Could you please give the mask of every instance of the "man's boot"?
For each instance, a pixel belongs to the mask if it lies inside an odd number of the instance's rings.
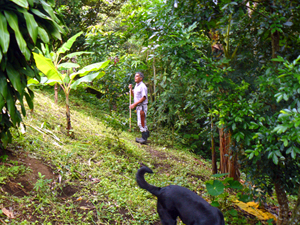
[[[147,140],[148,137],[146,132],[142,132],[142,138],[136,138],[136,142],[143,144],[146,144]]]
[[[147,139],[150,135],[150,134],[148,130],[144,133],[146,133]]]

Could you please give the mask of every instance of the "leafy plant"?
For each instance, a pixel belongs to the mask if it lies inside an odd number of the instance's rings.
[[[68,135],[72,134],[71,120],[70,115],[70,104],[69,99],[70,91],[77,88],[77,86],[83,82],[92,82],[92,81],[105,75],[104,71],[99,71],[108,66],[110,60],[105,61],[88,65],[77,71],[73,72],[74,69],[80,67],[80,65],[76,63],[69,61],[74,57],[79,56],[83,54],[90,54],[90,52],[76,52],[68,54],[62,57],[59,55],[66,53],[72,46],[77,37],[78,37],[83,33],[81,32],[72,37],[65,43],[55,52],[50,53],[50,58],[38,53],[33,53],[37,68],[46,76],[42,78],[41,83],[45,85],[53,85],[58,83],[64,91],[66,104],[66,110],[67,128]],[[31,82],[36,84],[39,82],[35,80],[31,80]],[[78,76],[82,78],[74,79]],[[60,63],[65,60],[67,62]]]
[[[228,203],[228,199],[230,195],[226,190],[231,189],[237,190],[241,192],[236,194],[236,197],[240,200],[245,200],[245,195],[241,195],[241,193],[243,189],[243,188],[242,184],[238,181],[234,180],[230,177],[226,177],[226,178],[219,180],[214,179],[206,182],[206,188],[208,192],[213,198],[212,205],[217,207],[222,206],[220,207],[226,208]],[[215,174],[211,176],[214,178],[219,178],[225,176],[229,174]],[[240,197],[244,196],[243,197],[243,198]]]
[[[39,46],[43,43],[49,43],[51,38],[61,39],[62,28],[58,25],[59,21],[52,8],[54,4],[54,0],[35,1],[29,0],[18,1],[14,0],[10,1],[5,0],[0,2],[0,110],[1,114],[0,119],[0,148],[6,147],[7,143],[11,142],[11,135],[10,128],[18,126],[26,112],[24,105],[24,96],[28,104],[29,108],[33,109],[33,100],[34,94],[27,85],[27,78],[33,78],[40,79],[36,71],[34,63],[31,61],[32,57],[31,53],[36,46]],[[17,100],[20,104],[20,110],[16,106]]]
[[[47,194],[48,192],[49,194],[49,184],[51,183],[51,179],[45,179],[45,175],[42,175],[39,171],[38,174],[39,177],[35,184],[33,189],[37,192],[37,196],[40,198],[41,198]]]

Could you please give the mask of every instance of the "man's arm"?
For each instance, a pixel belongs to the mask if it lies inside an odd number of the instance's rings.
[[[130,105],[130,108],[133,109],[139,104],[146,100],[146,98],[144,95],[140,100],[135,103]]]

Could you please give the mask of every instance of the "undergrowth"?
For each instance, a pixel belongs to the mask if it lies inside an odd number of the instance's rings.
[[[30,193],[20,196],[14,196],[1,189],[0,206],[14,212],[14,218],[9,218],[0,211],[0,219],[8,224],[160,224],[158,215],[156,211],[156,198],[138,187],[135,180],[135,174],[139,167],[139,162],[146,164],[156,172],[154,175],[146,175],[146,180],[156,186],[165,186],[171,184],[181,185],[191,189],[209,201],[209,197],[205,189],[205,183],[211,175],[210,166],[207,162],[194,154],[182,149],[168,148],[164,137],[152,131],[149,145],[141,145],[135,142],[135,137],[140,135],[133,123],[132,133],[127,131],[128,125],[123,117],[117,114],[110,114],[96,104],[99,100],[90,96],[91,101],[87,101],[87,97],[71,97],[71,121],[74,133],[74,138],[67,137],[65,111],[63,99],[60,97],[58,104],[54,104],[53,93],[46,90],[36,90],[34,103],[35,107],[32,112],[28,111],[24,121],[25,130],[21,128],[13,133],[16,148],[11,147],[13,154],[17,156],[21,154],[41,160],[52,169],[55,175],[55,179],[47,179],[43,174],[39,173],[38,178]],[[19,166],[17,172],[7,172],[4,178],[0,177],[0,185],[11,177],[20,176],[31,171]],[[1,172],[6,164],[1,164],[0,168]],[[230,214],[225,220],[230,221]],[[5,158],[5,163],[9,163]]]

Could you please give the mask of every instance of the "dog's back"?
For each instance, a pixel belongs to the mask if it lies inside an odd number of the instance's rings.
[[[182,221],[187,225],[223,225],[225,224],[223,215],[219,209],[212,206],[201,197],[187,188],[175,185],[172,185],[161,188],[160,187],[156,187],[147,183],[144,178],[144,173],[154,173],[151,169],[143,165],[138,171],[136,175],[136,179],[139,186],[144,189],[148,191],[154,195],[158,198],[157,205],[157,210],[163,224],[176,224],[176,218],[179,216]]]

